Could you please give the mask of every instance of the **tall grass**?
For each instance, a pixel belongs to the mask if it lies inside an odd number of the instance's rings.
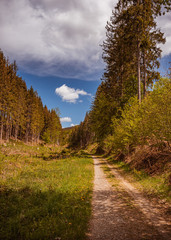
[[[120,171],[121,171],[121,174],[132,183],[136,187],[141,189],[147,196],[152,197],[156,197],[156,195],[159,199],[163,199],[168,201],[169,203],[171,200],[171,189],[167,181],[169,175],[170,174],[166,172],[159,175],[150,176],[145,172],[142,170],[138,170],[130,168],[130,166],[126,163],[122,161],[114,161],[112,160],[114,159],[110,158],[111,163],[114,164],[115,168]]]
[[[90,204],[92,188],[93,168],[92,159],[87,155],[63,159],[56,158],[58,150],[42,147],[14,146],[8,145],[5,147],[1,147],[0,161],[1,171],[0,206],[1,210],[0,219],[0,239],[30,239],[57,239],[66,240],[85,239],[85,233],[87,229],[87,225],[91,212],[91,204]]]

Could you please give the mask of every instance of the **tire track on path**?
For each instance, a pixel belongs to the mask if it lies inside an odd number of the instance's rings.
[[[139,240],[143,239],[150,240],[157,240],[170,239],[170,227],[166,220],[161,217],[160,216],[156,209],[151,206],[149,202],[144,199],[141,195],[131,184],[124,180],[116,170],[112,169],[112,165],[108,165],[115,176],[119,182],[119,186],[112,187],[106,178],[106,177],[101,167],[108,163],[104,159],[100,159],[96,157],[93,157],[94,161],[95,176],[94,181],[94,187],[92,203],[93,212],[91,222],[90,220],[89,232],[87,235],[89,240]]]

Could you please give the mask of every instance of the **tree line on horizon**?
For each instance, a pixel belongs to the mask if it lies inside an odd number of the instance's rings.
[[[43,106],[42,101],[38,94],[33,88],[27,89],[26,83],[21,77],[17,75],[17,67],[16,62],[10,63],[3,53],[0,49],[0,141],[4,140],[9,141],[10,137],[16,140],[21,140],[27,142],[38,143],[40,139],[48,143],[58,143],[61,130],[62,129],[60,121],[59,114],[57,109],[48,110],[47,106]]]
[[[170,133],[169,126],[171,129],[171,120],[168,113],[170,111],[169,107],[170,103],[170,77],[168,81],[162,80],[160,74],[156,69],[159,68],[160,63],[161,51],[159,44],[165,44],[164,34],[157,27],[156,18],[171,10],[171,0],[119,0],[112,12],[112,16],[106,26],[106,39],[102,45],[103,53],[102,57],[106,65],[102,80],[97,90],[90,112],[86,114],[85,120],[76,128],[72,132],[70,138],[70,146],[86,147],[89,143],[97,142],[103,148],[107,145],[112,147],[118,136],[118,148],[123,149],[129,149],[129,145],[134,145],[139,142],[135,136],[139,136],[139,139],[146,139],[153,135],[158,139],[170,141],[168,135],[164,129],[164,133],[161,127],[164,123],[167,127],[168,133]],[[143,125],[141,131],[138,127],[138,122],[141,126],[144,121],[144,130],[147,126],[146,136],[143,132]],[[159,82],[153,92],[154,83]],[[135,112],[130,119],[129,112]],[[147,127],[148,123],[154,131]],[[151,104],[151,111],[148,107],[148,104]],[[157,129],[160,129],[162,137],[160,135]],[[144,107],[148,111],[142,111]],[[156,121],[152,120],[156,115]],[[129,121],[125,121],[128,117]],[[166,100],[163,103],[162,99]]]

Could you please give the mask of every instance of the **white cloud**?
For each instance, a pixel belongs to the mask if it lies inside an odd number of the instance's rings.
[[[72,119],[69,117],[64,117],[59,119],[61,120],[59,121],[64,122],[72,122]]]
[[[71,103],[76,103],[76,102],[79,98],[80,95],[85,96],[87,95],[90,96],[92,95],[88,93],[83,90],[71,88],[67,86],[64,84],[65,85],[60,86],[62,87],[56,88],[55,93],[61,97],[63,102],[64,101]]]
[[[11,60],[16,59],[20,70],[37,75],[44,76],[51,75],[56,76],[78,78],[98,80],[101,76],[104,66],[104,64],[101,58],[102,50],[99,44],[101,44],[105,38],[105,30],[106,23],[110,18],[114,6],[118,0],[57,0],[0,0],[0,47]],[[170,13],[158,18],[158,25],[165,34],[167,40],[166,44],[161,46],[164,55],[171,53],[171,15]]]
[[[169,13],[171,12],[167,13],[163,16],[158,17],[157,21],[158,25],[158,27],[162,30],[160,31],[164,32],[164,37],[166,37],[166,43],[163,45],[162,43],[160,46],[163,52],[162,51],[162,56],[165,56],[171,54],[171,13]]]
[[[69,125],[72,127],[73,127],[76,125],[74,124]]]

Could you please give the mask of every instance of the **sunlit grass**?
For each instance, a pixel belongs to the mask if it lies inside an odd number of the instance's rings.
[[[122,161],[111,161],[112,165],[113,163],[117,169],[122,171],[121,173],[137,187],[144,191],[144,193],[148,195],[149,196],[156,196],[162,199],[164,199],[170,201],[171,201],[171,188],[168,182],[169,174],[170,173],[165,173],[158,175],[156,175],[152,176],[148,174],[141,170],[139,171],[135,169],[131,169],[129,165]]]
[[[2,149],[0,156],[1,176],[0,185],[1,183],[0,195],[1,193],[0,202],[1,211],[0,222],[0,239],[57,239],[66,240],[85,239],[85,234],[88,222],[91,212],[91,205],[90,203],[92,190],[93,166],[91,157],[85,156],[75,157],[64,159],[55,159],[55,153],[57,149],[50,150],[43,147],[31,147],[25,146],[15,147],[7,146]],[[46,156],[44,161],[41,156]],[[9,154],[11,150],[14,154]],[[52,155],[54,158],[48,157]],[[10,151],[6,151],[8,148]]]

